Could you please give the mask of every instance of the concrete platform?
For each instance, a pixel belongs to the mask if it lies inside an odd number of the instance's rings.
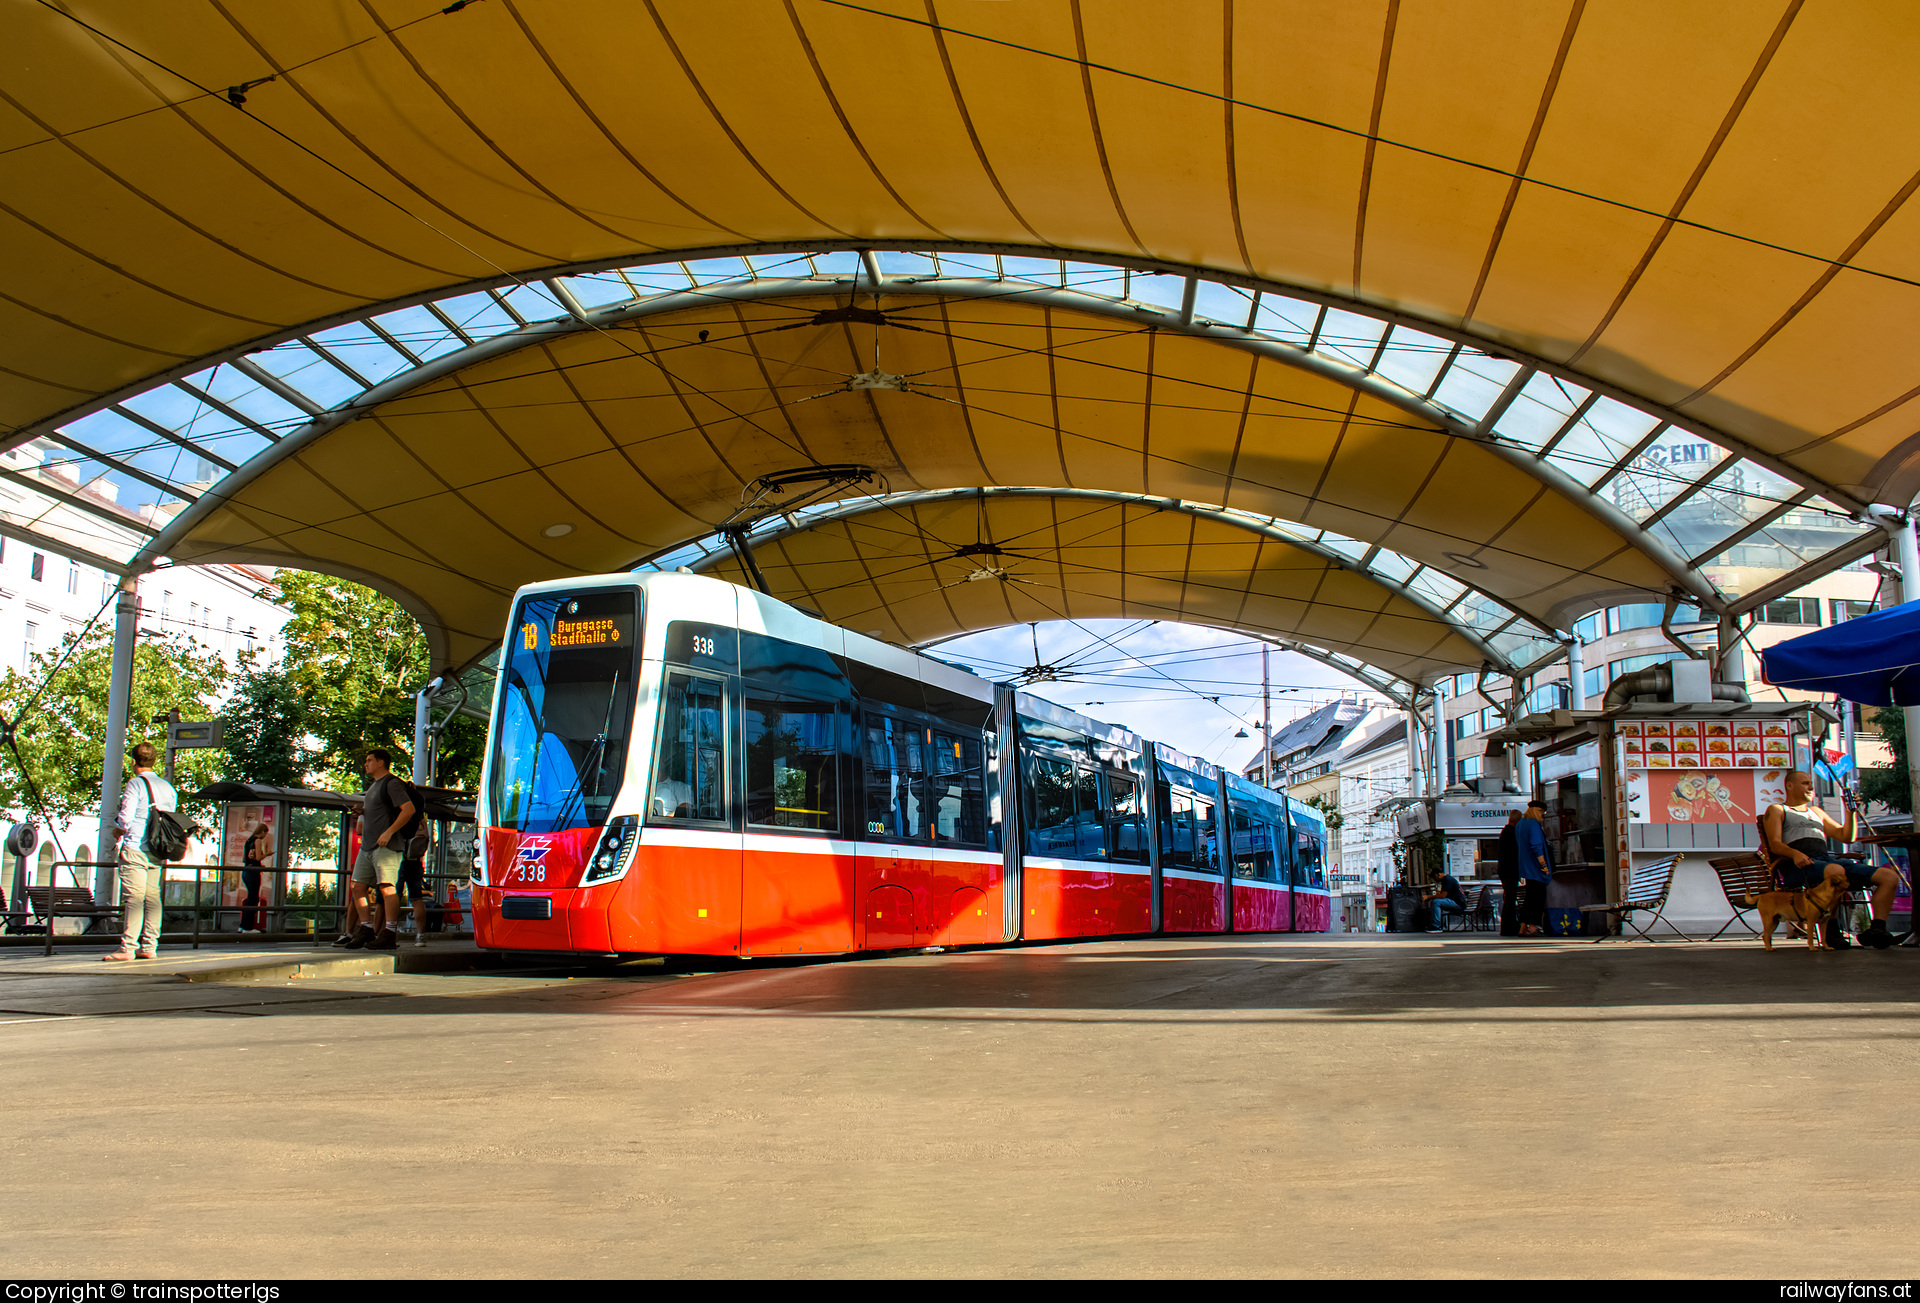
[[[1911,951],[1821,953],[1742,942],[1666,944],[1351,935],[1314,938],[1170,938],[834,962],[306,976],[240,983],[0,968],[1,1050],[6,1059],[8,1180],[0,1196],[15,1275],[28,1276],[388,1276],[1078,1275],[1907,1276],[1916,1264],[1904,1175],[1917,1149],[1900,1106],[1919,1060],[1920,957]]]

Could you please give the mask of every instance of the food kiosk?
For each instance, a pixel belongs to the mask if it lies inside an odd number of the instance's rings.
[[[1787,771],[1810,768],[1812,750],[1837,720],[1817,702],[1677,701],[1642,700],[1597,711],[1558,710],[1532,715],[1487,736],[1489,750],[1520,747],[1534,767],[1533,797],[1546,805],[1545,826],[1556,869],[1548,894],[1548,913],[1621,900],[1636,864],[1678,855],[1667,917],[1708,931],[1731,914],[1708,860],[1760,847],[1757,820],[1769,805],[1781,800]],[[1601,915],[1586,915],[1585,926],[1598,933]]]

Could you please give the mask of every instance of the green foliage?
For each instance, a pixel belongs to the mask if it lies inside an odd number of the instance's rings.
[[[226,725],[224,737],[228,777],[236,781],[288,787],[304,786],[311,757],[303,742],[308,726],[306,706],[294,690],[292,678],[280,664],[257,669],[250,659],[246,657],[233,692],[220,711]]]
[[[299,723],[320,745],[309,761],[315,783],[341,790],[357,790],[365,784],[361,766],[367,751],[377,747],[393,752],[396,772],[408,773],[413,746],[414,692],[432,677],[426,637],[410,613],[390,598],[358,584],[313,573],[280,571],[275,601],[292,613],[285,630],[284,693],[299,713]],[[479,721],[459,716],[445,729],[434,785],[472,788],[478,780],[487,731]]]
[[[1322,814],[1329,833],[1339,832],[1344,827],[1344,815],[1339,809],[1337,797],[1318,795],[1307,799],[1304,803]]]
[[[1860,794],[1864,801],[1880,803],[1899,813],[1912,813],[1909,771],[1909,755],[1904,713],[1900,707],[1889,707],[1876,710],[1872,716],[1873,726],[1879,729],[1893,756],[1893,764],[1889,767],[1863,768],[1860,772]]]
[[[58,820],[97,813],[103,774],[113,637],[109,628],[96,627],[83,639],[47,685],[16,733],[20,754],[51,818]],[[147,741],[164,750],[166,727],[151,720],[177,706],[186,720],[209,720],[229,675],[220,655],[183,636],[163,639],[143,638],[136,644],[126,745]],[[23,709],[76,638],[69,634],[58,650],[35,654],[25,675],[9,668],[0,679],[0,714],[11,720]],[[217,749],[180,752],[174,784],[183,796],[222,776],[226,755]],[[26,780],[12,752],[0,746],[0,802],[22,813],[33,807]],[[205,820],[211,812],[187,805],[188,813]]]

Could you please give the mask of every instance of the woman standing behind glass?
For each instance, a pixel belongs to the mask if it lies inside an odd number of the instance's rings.
[[[243,849],[244,866],[241,875],[246,894],[240,929],[241,933],[258,933],[262,931],[260,927],[260,889],[263,871],[272,853],[271,835],[265,823],[257,824],[250,833]]]

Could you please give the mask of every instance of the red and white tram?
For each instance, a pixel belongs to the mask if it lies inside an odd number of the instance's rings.
[[[806,954],[1162,932],[1329,931],[1325,825],[1314,811],[1177,751],[932,659],[827,624],[753,590],[691,574],[595,576],[530,586],[518,594],[502,657],[477,814],[483,833],[474,873],[473,913],[481,947],[593,954]]]

